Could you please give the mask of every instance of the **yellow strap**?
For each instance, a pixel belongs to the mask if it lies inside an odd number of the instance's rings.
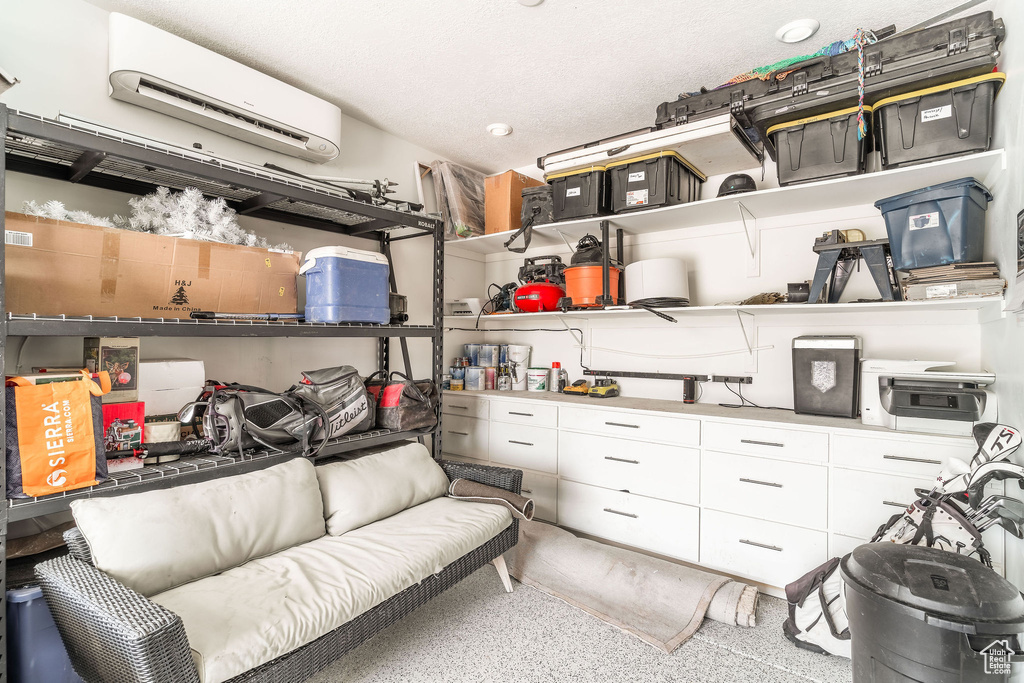
[[[924,89],[919,90],[896,96],[885,98],[873,104],[876,109],[908,99],[950,90],[967,85],[986,82],[987,81],[998,81],[997,86],[997,94],[1006,78],[1006,74],[1002,72],[993,72],[970,78]]]

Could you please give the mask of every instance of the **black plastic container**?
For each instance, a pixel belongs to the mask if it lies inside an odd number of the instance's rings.
[[[771,127],[767,132],[777,152],[777,171],[779,183],[783,186],[799,183],[859,174],[865,171],[867,154],[870,150],[870,133],[858,141],[857,107],[853,107],[827,114],[805,118]],[[864,114],[866,125],[870,128],[872,108],[865,105]]]
[[[861,545],[841,561],[841,574],[846,586],[846,605],[852,642],[853,683],[925,682],[930,683],[1001,683],[1024,681],[1024,658],[1019,654],[1024,636],[1024,599],[1013,585],[974,558],[934,548],[886,543]]]
[[[611,208],[614,213],[622,213],[662,206],[669,206],[699,200],[701,185],[707,178],[675,151],[662,151],[611,163],[607,166],[611,187]]]
[[[541,185],[532,187],[524,187],[522,191],[521,225],[526,223],[529,217],[534,216],[533,225],[540,225],[554,222],[553,212],[552,185]]]
[[[553,215],[555,222],[567,220],[605,215],[610,214],[606,168],[602,166],[593,166],[583,169],[553,174],[546,177],[547,182],[552,188]]]
[[[794,413],[802,414],[854,418],[858,416],[859,408],[861,339],[856,336],[807,335],[794,338],[792,346]]]
[[[883,168],[888,169],[988,150],[991,144],[994,108],[993,101],[1005,78],[1003,73],[987,74],[884,99],[875,104],[875,117],[878,143]]]
[[[898,271],[956,263],[982,261],[983,255],[986,211],[992,196],[988,189],[974,178],[965,178],[924,188],[879,200],[874,205],[881,210],[885,220],[894,266]]]

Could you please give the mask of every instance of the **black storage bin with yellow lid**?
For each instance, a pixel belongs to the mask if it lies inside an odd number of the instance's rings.
[[[553,217],[556,222],[566,220],[606,215],[610,213],[606,177],[606,168],[602,166],[591,166],[583,169],[553,174],[546,176],[547,183],[552,187]]]
[[[863,112],[867,134],[858,140],[858,107],[853,107],[772,126],[766,130],[777,152],[777,173],[780,186],[859,174],[865,171],[867,155],[871,150],[870,131],[872,107],[865,106]]]
[[[882,167],[887,169],[988,150],[991,144],[994,112],[993,102],[1006,77],[1004,73],[995,72],[880,100],[874,104],[874,114]]]
[[[611,207],[614,214],[662,206],[669,206],[699,200],[702,183],[707,177],[674,151],[661,151],[610,163],[607,167],[610,178]]]
[[[975,683],[1018,682],[1024,680],[1024,656],[1019,654],[1024,643],[1024,598],[1011,583],[974,558],[936,548],[890,543],[873,543],[861,545],[841,560],[840,569],[846,588],[846,608],[851,636],[853,683],[925,682],[930,683]]]

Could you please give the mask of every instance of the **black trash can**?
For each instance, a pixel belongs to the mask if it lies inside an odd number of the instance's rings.
[[[852,642],[853,683],[1003,683],[1024,681],[1024,599],[1013,585],[975,559],[934,548],[875,542],[858,547],[841,561],[841,574],[846,586],[846,603]]]

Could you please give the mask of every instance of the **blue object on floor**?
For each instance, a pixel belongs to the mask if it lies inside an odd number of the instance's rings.
[[[316,248],[307,253],[299,271],[306,278],[305,322],[339,323],[344,322],[357,322],[386,324],[390,322],[389,283],[389,268],[387,260],[383,254],[338,246]]]
[[[41,590],[38,586],[7,590],[8,675],[11,683],[83,683],[81,679],[74,671]]]

